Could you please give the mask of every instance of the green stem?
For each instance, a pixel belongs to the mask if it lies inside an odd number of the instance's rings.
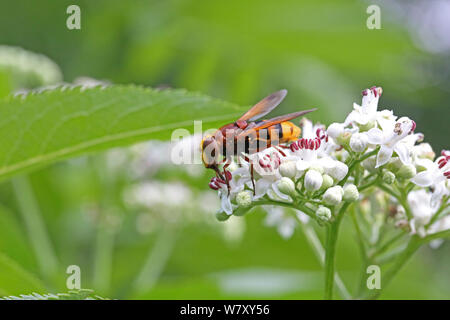
[[[114,231],[108,228],[101,223],[97,226],[97,236],[95,246],[94,274],[93,279],[94,288],[100,292],[107,293],[109,289],[112,270],[112,265],[114,246],[114,241],[115,235]]]
[[[28,232],[29,239],[38,263],[40,269],[43,276],[49,279],[53,278],[58,268],[58,262],[50,240],[36,199],[31,185],[27,176],[20,176],[13,179],[12,182],[13,189],[17,199],[19,210]]]
[[[385,252],[390,247],[396,242],[404,237],[405,233],[402,232],[394,236],[390,239],[385,242],[382,246],[371,255],[371,258],[374,258]]]
[[[315,255],[322,267],[325,265],[325,251],[314,229],[310,224],[302,222],[300,219],[298,219],[300,224],[301,225],[306,238]],[[350,294],[338,273],[336,271],[334,277],[337,288],[342,298],[348,300],[352,298]]]
[[[335,252],[338,234],[339,226],[345,211],[350,203],[347,202],[342,206],[337,215],[335,221],[331,223],[328,227],[327,232],[326,249],[325,264],[325,299],[330,300],[333,296],[334,273],[335,263]]]
[[[161,230],[155,243],[148,253],[148,256],[140,271],[133,284],[133,289],[136,294],[141,294],[149,291],[153,288],[164,269],[165,266],[170,256],[176,241],[177,235],[177,229],[173,226],[167,226]]]
[[[379,147],[378,147],[372,151],[365,154],[360,158],[355,160],[350,163],[348,172],[347,174],[339,183],[340,186],[343,186],[347,180],[351,175],[356,166],[363,161],[368,158],[374,155],[376,155],[379,149]]]
[[[397,199],[397,200],[402,206],[405,210],[405,212],[409,220],[412,219],[413,216],[410,208],[409,205],[406,200],[406,196],[403,194],[399,194],[390,188],[385,185],[380,183],[378,186],[384,191],[392,196]]]
[[[421,239],[416,235],[411,238],[406,248],[398,257],[391,268],[385,274],[382,279],[382,288],[376,292],[368,296],[368,298],[373,299],[377,299],[385,288],[389,285],[392,280],[398,273],[401,269],[417,250],[421,245],[423,243]]]

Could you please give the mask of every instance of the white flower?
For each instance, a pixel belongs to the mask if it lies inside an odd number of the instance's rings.
[[[366,134],[364,133],[355,133],[351,136],[350,141],[350,148],[354,151],[359,153],[365,151],[366,147],[367,149],[368,142],[368,138]]]
[[[383,170],[382,179],[386,184],[393,184],[395,181],[396,177],[394,173],[388,170]]]
[[[432,224],[428,229],[428,234],[431,234],[443,231],[450,229],[450,215],[447,215]],[[443,239],[437,239],[430,242],[430,246],[433,248],[437,248],[443,241]]]
[[[254,168],[260,177],[260,178],[255,181],[255,193],[254,200],[259,199],[266,195],[273,199],[279,198],[286,201],[290,200],[289,196],[286,195],[279,191],[277,183],[282,177],[279,170],[282,161],[288,161],[287,158],[283,158],[275,148],[269,148],[252,156],[251,160],[254,164]],[[251,181],[246,184],[251,188]]]
[[[398,177],[405,179],[409,179],[413,178],[416,174],[416,168],[414,165],[410,164],[406,165],[402,165],[398,171],[397,174]]]
[[[345,125],[341,123],[333,123],[327,128],[327,132],[328,136],[329,136],[335,140],[344,133],[345,127]]]
[[[241,207],[249,207],[251,204],[253,199],[253,195],[251,191],[247,190],[245,190],[240,192],[239,192],[236,197],[236,203]]]
[[[415,177],[411,179],[412,182],[421,187],[433,187],[434,191],[433,193],[432,200],[433,204],[439,202],[442,197],[449,194],[449,190],[447,186],[447,179],[450,179],[450,152],[446,150],[443,150],[440,157],[434,162],[428,159],[422,159],[416,162],[427,170],[418,173]]]
[[[363,97],[361,106],[355,103],[353,105],[354,109],[347,117],[345,121],[345,125],[355,122],[361,125],[365,125],[376,120],[378,104],[379,99],[382,93],[382,87],[373,87],[369,89],[365,89],[362,93]]]
[[[314,191],[319,190],[323,182],[323,178],[321,173],[316,170],[308,170],[305,176],[304,183],[305,188],[309,191]]]
[[[323,174],[322,176],[323,180],[321,188],[325,190],[332,186],[334,183],[334,181],[332,177],[327,174]]]
[[[229,180],[229,189],[225,180],[218,177],[213,177],[209,184],[210,188],[214,190],[218,190],[221,201],[221,207],[222,211],[229,215],[232,214],[235,207],[230,201],[235,198],[238,193],[244,190],[246,181],[248,183],[247,169],[240,169],[240,168],[233,171],[233,173],[226,171],[224,178]]]
[[[291,237],[294,231],[296,226],[296,222],[294,218],[288,215],[286,215],[283,209],[279,207],[271,206],[264,206],[263,208],[267,211],[267,215],[264,223],[268,226],[272,226],[276,227],[279,234],[285,239],[287,239]]]
[[[293,181],[289,178],[287,177],[283,177],[278,181],[277,186],[280,192],[287,195],[295,195],[296,190],[295,189],[295,185]]]
[[[402,143],[398,143],[414,130],[416,126],[415,122],[406,117],[402,117],[395,124],[384,126],[381,131],[379,128],[372,128],[367,133],[370,143],[381,146],[377,156],[377,162],[376,167],[379,167],[387,163],[391,158],[394,151],[397,153],[401,161],[405,164],[409,164],[411,161],[410,156],[410,152],[406,144]]]
[[[321,221],[326,222],[330,220],[331,216],[331,211],[329,208],[322,206],[321,206],[317,209],[316,214],[316,215]]]
[[[417,233],[422,237],[426,235],[425,226],[429,223],[431,218],[438,208],[437,206],[433,206],[431,200],[432,194],[423,189],[411,191],[408,195],[407,200],[412,212],[413,217],[410,221],[411,233]]]
[[[345,163],[335,160],[333,160],[333,165],[331,166],[325,167],[325,173],[329,175],[337,181],[340,181],[347,175],[348,171],[348,167]]]
[[[355,201],[359,199],[359,192],[357,188],[354,184],[349,184],[345,186],[344,187],[344,193],[343,197],[345,201],[351,202]]]
[[[319,152],[321,145],[328,143],[323,141],[317,137],[313,139],[309,139],[303,138],[291,144],[290,148],[292,152],[291,159],[297,159],[297,170],[300,174],[310,169],[315,169],[318,171],[323,171],[338,181],[342,180],[348,172],[348,167],[341,162],[336,160],[325,154],[321,157],[319,157]]]
[[[293,178],[295,178],[297,174],[296,162],[288,160],[281,163],[279,170],[281,175],[284,177]]]
[[[335,186],[326,190],[326,191],[323,196],[323,201],[328,205],[337,205],[341,203],[344,192],[341,186]]]

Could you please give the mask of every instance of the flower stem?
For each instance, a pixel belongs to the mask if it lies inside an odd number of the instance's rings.
[[[389,284],[392,280],[398,273],[405,264],[408,261],[421,245],[423,242],[418,235],[412,237],[403,253],[399,255],[394,264],[386,273],[383,277],[382,280],[383,287],[376,292],[368,296],[368,298],[373,299],[377,299],[382,292]]]
[[[313,227],[309,224],[302,221],[298,219],[299,222],[302,227],[303,231],[308,242],[316,256],[322,266],[324,266],[325,261],[325,252],[323,247]],[[338,273],[335,272],[334,280],[337,288],[342,298],[348,300],[352,298],[350,294]]]
[[[52,279],[54,278],[58,268],[58,261],[52,244],[50,239],[36,198],[31,184],[29,180],[28,176],[20,176],[12,179],[12,186],[17,199],[20,213],[24,221],[28,233],[29,239],[38,263],[41,272],[44,277],[48,279]]]
[[[338,232],[341,220],[345,211],[348,207],[350,203],[347,202],[342,206],[337,215],[335,220],[332,224],[328,226],[327,233],[326,247],[325,264],[325,299],[331,300],[333,296],[334,273],[335,261],[335,252],[337,240]]]

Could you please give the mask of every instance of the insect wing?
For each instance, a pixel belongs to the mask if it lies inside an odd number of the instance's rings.
[[[288,114],[276,117],[268,120],[264,120],[260,123],[259,123],[254,126],[249,125],[248,129],[244,130],[239,136],[241,135],[245,135],[247,131],[254,130],[254,131],[266,128],[276,124],[291,120],[311,112],[317,110],[315,109],[309,109],[311,110],[306,110]]]
[[[267,114],[277,107],[285,97],[288,91],[284,89],[271,94],[256,104],[243,115],[238,119],[245,121],[254,121],[258,119]]]

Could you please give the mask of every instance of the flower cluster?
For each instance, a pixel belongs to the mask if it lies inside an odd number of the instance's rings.
[[[424,135],[416,132],[416,123],[408,117],[398,117],[390,110],[378,110],[378,103],[382,93],[381,87],[374,87],[362,91],[362,105],[355,104],[343,123],[333,123],[327,127],[319,123],[315,124],[305,118],[301,120],[302,137],[289,145],[272,147],[248,156],[246,160],[238,159],[228,167],[228,176],[223,178],[214,177],[209,186],[218,191],[221,199],[221,210],[217,215],[220,220],[225,220],[231,215],[241,215],[257,205],[263,205],[271,216],[276,212],[276,218],[267,217],[272,226],[275,220],[285,235],[290,235],[295,225],[292,221],[292,215],[279,213],[274,207],[291,208],[296,215],[303,214],[323,225],[334,221],[341,210],[345,212],[353,201],[360,206],[380,191],[386,199],[383,210],[389,213],[384,222],[411,234],[417,234],[421,237],[449,229],[450,219],[448,209],[450,186],[450,151],[443,150],[437,160],[430,144],[423,142]]]

